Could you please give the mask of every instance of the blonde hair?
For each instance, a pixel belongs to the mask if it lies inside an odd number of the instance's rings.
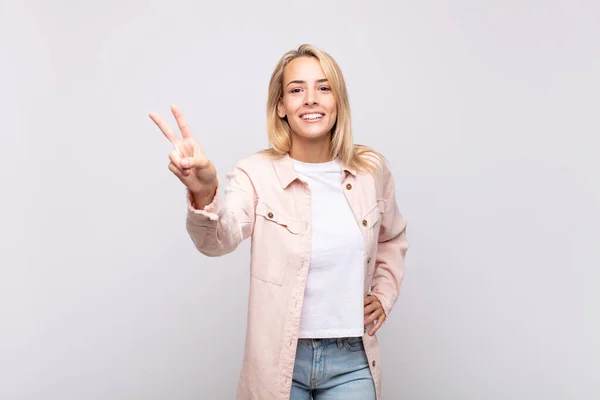
[[[291,130],[286,118],[280,118],[277,112],[278,103],[283,98],[283,76],[285,68],[292,60],[301,57],[312,57],[318,60],[330,85],[337,104],[337,119],[332,129],[331,150],[330,158],[339,160],[345,165],[353,169],[373,172],[380,169],[382,163],[386,163],[385,158],[378,152],[364,145],[355,145],[353,141],[350,106],[345,81],[341,69],[335,60],[327,53],[310,44],[303,44],[295,50],[287,51],[279,61],[271,76],[268,92],[267,109],[267,128],[269,148],[261,152],[274,155],[283,155],[290,152],[291,146]]]

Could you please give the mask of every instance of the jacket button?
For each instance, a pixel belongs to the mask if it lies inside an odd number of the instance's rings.
[[[268,215],[269,218],[273,218],[273,216],[274,216],[272,212],[269,212]]]
[[[346,186],[347,191],[348,190],[351,190],[352,188],[352,186],[349,182]]]
[[[367,221],[366,220],[362,220],[362,224],[363,226],[367,226]]]
[[[375,367],[376,366],[376,362],[374,359],[372,362],[372,366]]]

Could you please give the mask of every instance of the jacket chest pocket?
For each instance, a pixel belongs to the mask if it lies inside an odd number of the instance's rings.
[[[305,232],[307,226],[305,222],[293,219],[286,214],[262,202],[258,202],[255,211],[255,223],[252,238],[252,257],[251,276],[256,279],[277,285],[283,285],[285,270],[296,269],[292,263],[295,258],[289,256],[299,251],[301,234]]]
[[[374,258],[376,253],[378,240],[385,204],[383,199],[379,199],[375,205],[368,207],[369,211],[363,216],[362,222],[363,228],[365,231],[366,247],[368,258]]]
[[[384,212],[384,200],[380,199],[381,200],[377,200],[377,203],[370,207],[368,207],[369,211],[364,215],[362,223],[367,229],[371,230],[375,229],[378,231],[380,224],[383,212]]]

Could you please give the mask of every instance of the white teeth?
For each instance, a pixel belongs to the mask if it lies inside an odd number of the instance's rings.
[[[322,118],[324,115],[320,113],[314,113],[310,114],[306,114],[301,117],[302,119],[307,120],[311,120],[315,119]]]

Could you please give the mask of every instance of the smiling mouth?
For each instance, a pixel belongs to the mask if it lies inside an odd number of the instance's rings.
[[[324,114],[320,113],[306,113],[308,114],[304,114],[299,117],[303,120],[312,121],[322,119],[324,116]]]

